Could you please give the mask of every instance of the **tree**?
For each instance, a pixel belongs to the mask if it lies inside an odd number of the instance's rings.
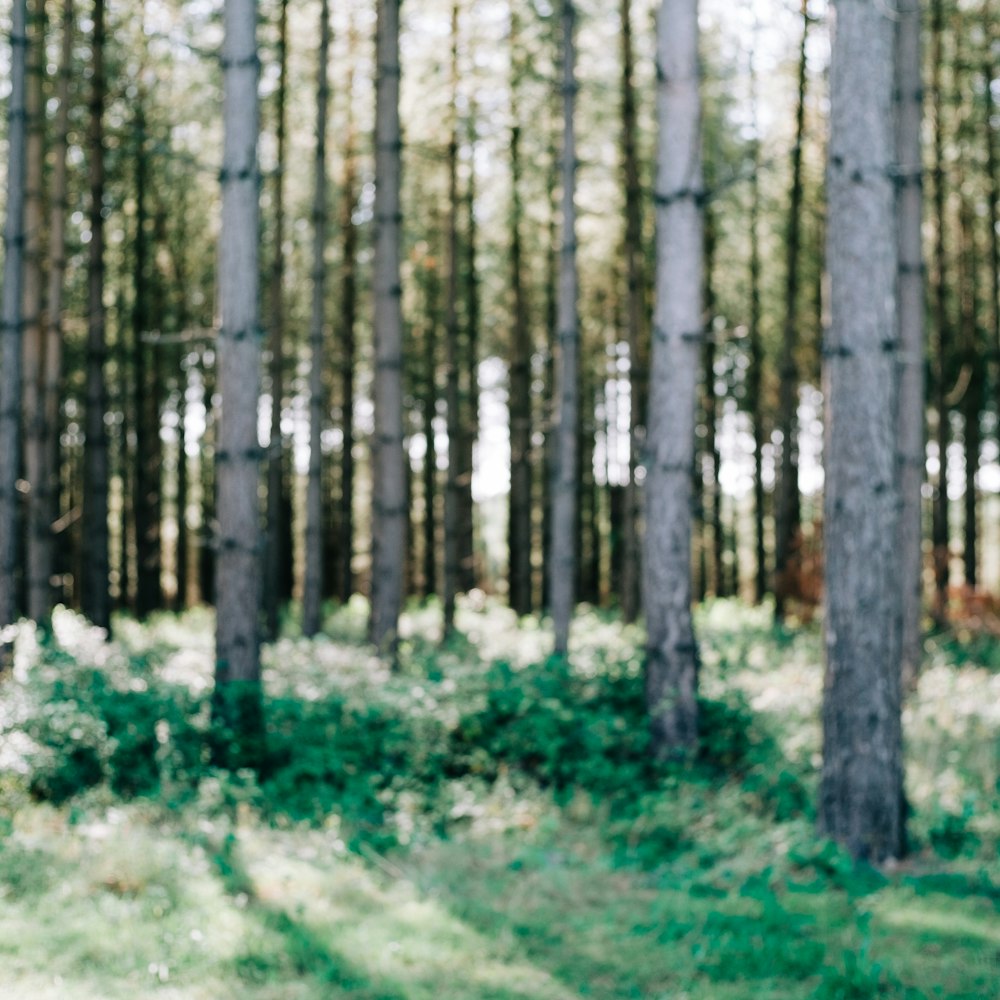
[[[320,14],[320,42],[317,59],[317,95],[314,179],[312,303],[310,329],[309,413],[310,445],[306,503],[305,551],[305,571],[303,593],[303,635],[312,636],[319,632],[323,579],[323,543],[322,448],[321,436],[325,396],[323,378],[325,315],[327,223],[328,219],[327,194],[326,138],[328,124],[330,23],[329,0],[322,0]]]
[[[228,763],[245,766],[259,761],[262,720],[260,694],[259,631],[261,542],[258,494],[260,459],[257,431],[260,353],[258,247],[259,203],[256,0],[225,0],[222,60],[224,95],[224,142],[222,175],[222,225],[219,253],[219,283],[218,387],[222,400],[216,455],[218,554],[216,562],[216,717],[233,731],[233,742],[225,758]]]
[[[373,484],[371,613],[369,625],[370,638],[382,656],[395,659],[398,623],[403,593],[403,562],[406,549],[407,503],[402,404],[403,327],[401,301],[400,254],[401,217],[400,204],[401,138],[399,115],[399,0],[379,0],[377,7],[375,158],[375,221],[374,310],[375,366],[374,401],[375,427],[372,449]]]
[[[562,0],[562,58],[563,142],[561,156],[562,202],[562,224],[558,294],[556,379],[555,383],[556,439],[552,477],[552,526],[549,592],[555,635],[555,650],[558,655],[567,653],[570,622],[573,610],[576,555],[574,550],[576,515],[578,380],[578,292],[575,195],[576,172],[575,115],[576,92],[574,35],[576,15],[574,0]]]
[[[106,337],[104,234],[105,167],[104,162],[104,109],[106,98],[105,47],[105,0],[94,0],[92,35],[92,67],[88,135],[90,206],[90,241],[88,245],[88,305],[84,484],[83,488],[82,583],[82,606],[84,613],[95,624],[110,630],[108,526],[108,445],[105,415],[107,404],[105,365],[107,352]]]
[[[703,193],[701,159],[697,0],[663,0],[659,9],[657,57],[657,108],[658,130],[656,202],[657,208],[656,286],[647,441],[646,530],[644,569],[644,601],[647,624],[646,693],[655,753],[660,757],[692,747],[697,737],[697,687],[698,657],[691,612],[691,531],[696,402],[702,334]]]
[[[893,113],[893,20],[878,0],[851,1],[836,7],[831,65],[831,113],[828,172],[828,256],[831,320],[826,344],[827,424],[825,508],[826,672],[823,706],[823,759],[818,816],[821,832],[842,842],[855,857],[878,861],[900,856],[904,850],[900,684],[900,622],[901,618],[896,417],[898,337],[896,310],[897,250],[895,235],[895,143]]]
[[[922,545],[921,489],[925,473],[924,390],[924,292],[922,238],[922,152],[921,141],[922,105],[920,22],[920,0],[909,0],[899,7],[895,35],[896,125],[898,248],[899,397],[898,406],[900,517],[900,577],[903,582],[901,657],[903,680],[911,684],[919,671],[922,651]]]
[[[3,472],[0,482],[0,625],[12,624],[17,614],[17,495],[16,484],[20,443],[21,354],[25,184],[27,0],[14,0],[11,30],[11,90],[8,108],[7,214],[4,231],[5,252],[2,301],[0,306],[0,456]]]

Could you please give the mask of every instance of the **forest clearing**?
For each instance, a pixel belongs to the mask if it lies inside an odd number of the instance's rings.
[[[388,675],[366,647],[363,602],[334,612],[317,640],[302,639],[294,625],[263,655],[270,759],[261,776],[212,768],[206,746],[212,655],[211,615],[158,616],[145,628],[122,619],[110,648],[77,615],[57,612],[53,637],[40,646],[29,626],[19,638],[15,683],[5,689],[2,732],[4,834],[0,848],[0,995],[11,1000],[354,998],[358,1000],[541,1000],[653,998],[993,998],[1000,994],[1000,811],[995,794],[999,643],[952,635],[930,643],[927,668],[905,711],[911,851],[906,861],[877,871],[815,835],[813,809],[818,770],[821,657],[817,629],[776,630],[768,610],[719,600],[697,616],[704,652],[704,713],[713,720],[690,769],[650,764],[636,632],[594,610],[579,615],[572,668],[545,660],[545,632],[494,603],[458,609],[463,641],[438,646],[439,607],[410,608],[405,615],[401,672]]]

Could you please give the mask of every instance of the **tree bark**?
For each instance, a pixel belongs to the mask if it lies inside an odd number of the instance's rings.
[[[552,492],[552,529],[549,589],[557,655],[565,655],[568,650],[569,629],[575,601],[576,553],[574,549],[577,492],[576,488],[578,396],[578,279],[577,275],[575,190],[576,176],[575,109],[576,91],[574,34],[576,17],[575,0],[562,0],[562,37],[563,143],[561,157],[562,198],[562,225],[557,322],[556,395],[557,419]]]
[[[787,234],[784,317],[779,372],[779,408],[778,425],[781,436],[781,459],[777,485],[775,529],[775,617],[778,622],[785,620],[787,598],[798,596],[801,561],[801,520],[798,478],[798,429],[797,418],[799,375],[796,354],[798,343],[798,297],[803,191],[802,167],[805,132],[805,106],[807,82],[807,50],[810,19],[807,0],[802,0],[801,13],[803,26],[799,57],[795,139],[792,154],[792,176]]]
[[[877,862],[902,855],[904,849],[900,677],[901,614],[896,420],[898,331],[896,311],[897,250],[894,219],[893,26],[890,12],[875,0],[843,1],[836,6],[831,67],[831,122],[828,169],[828,250],[831,320],[826,343],[827,427],[825,502],[826,672],[823,706],[823,757],[818,816],[820,831],[842,843],[855,857]]]
[[[959,261],[959,290],[961,305],[961,333],[963,366],[968,375],[961,403],[963,422],[964,475],[965,483],[963,502],[963,558],[965,586],[974,590],[979,586],[978,529],[978,502],[976,482],[980,459],[981,433],[980,422],[984,393],[981,345],[979,341],[979,295],[977,269],[978,259],[972,216],[972,206],[963,193],[959,213],[959,227],[961,246]]]
[[[107,396],[104,367],[106,358],[106,315],[103,300],[105,274],[103,209],[105,182],[103,117],[106,94],[104,54],[105,32],[105,0],[93,0],[92,66],[89,129],[88,133],[91,237],[88,247],[88,315],[84,486],[82,528],[82,559],[83,575],[81,601],[84,614],[96,625],[110,630],[108,526],[108,490],[109,468],[106,423]]]
[[[4,231],[5,250],[2,299],[0,303],[0,467],[3,471],[0,480],[0,625],[10,625],[17,617],[18,496],[16,487],[20,449],[21,374],[25,180],[27,0],[13,0],[11,31],[11,90],[8,107],[7,212]]]
[[[230,765],[259,764],[263,735],[260,685],[259,634],[261,548],[259,489],[260,457],[257,429],[260,382],[261,337],[259,311],[259,193],[256,0],[225,0],[222,62],[224,74],[224,139],[222,179],[222,222],[219,271],[218,387],[222,400],[216,452],[216,505],[218,521],[218,553],[216,561],[216,718],[231,728],[235,744],[224,760]]]
[[[909,0],[899,6],[895,40],[897,196],[898,240],[899,410],[897,419],[900,498],[900,578],[903,582],[901,656],[903,683],[910,686],[919,672],[922,656],[922,534],[921,489],[925,476],[924,375],[925,353],[924,321],[925,299],[922,242],[922,80],[920,0]]]
[[[646,654],[646,695],[651,724],[653,753],[662,757],[692,748],[697,738],[697,691],[698,657],[691,612],[691,530],[696,406],[700,349],[703,332],[703,201],[701,155],[697,0],[661,0],[658,23],[657,72],[658,147],[656,304],[654,317],[649,414],[644,595],[648,635]]]
[[[401,211],[400,202],[401,142],[399,115],[399,0],[379,0],[377,7],[377,82],[375,136],[376,157],[374,298],[375,376],[375,433],[373,441],[372,586],[370,637],[382,656],[395,661],[398,638],[398,620],[402,603],[407,513],[402,401],[403,333],[400,266]]]
[[[322,0],[320,11],[320,39],[317,68],[316,142],[314,158],[313,261],[310,336],[309,407],[310,445],[306,501],[305,536],[305,567],[303,597],[303,634],[310,638],[320,630],[323,589],[323,460],[321,436],[326,399],[324,388],[324,352],[327,230],[328,226],[326,149],[328,129],[330,21],[329,0]]]

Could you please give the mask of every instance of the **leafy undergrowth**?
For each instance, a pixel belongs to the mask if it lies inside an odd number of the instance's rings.
[[[546,659],[546,631],[495,606],[462,607],[459,635],[442,649],[435,636],[437,608],[413,608],[404,622],[400,673],[389,674],[364,646],[365,606],[356,602],[331,614],[324,637],[310,642],[289,633],[264,652],[268,752],[261,774],[213,767],[214,734],[210,720],[212,620],[204,610],[140,625],[123,620],[111,645],[78,618],[61,611],[46,636],[24,625],[0,706],[0,996],[27,1000],[140,997],[271,1000],[560,1000],[579,997],[673,1000],[1000,997],[1000,893],[998,781],[1000,680],[990,661],[930,643],[927,670],[906,711],[913,853],[890,871],[860,867],[813,832],[821,655],[819,633],[774,631],[768,610],[717,601],[699,614],[703,659],[702,743],[695,761],[663,768],[651,762],[643,716],[639,633],[595,611],[580,614],[570,663]]]

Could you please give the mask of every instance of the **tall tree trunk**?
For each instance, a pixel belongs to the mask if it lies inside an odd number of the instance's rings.
[[[641,570],[639,535],[641,516],[641,492],[637,479],[637,471],[645,439],[645,407],[648,343],[647,282],[643,245],[642,207],[643,199],[639,166],[637,112],[634,79],[634,57],[631,12],[631,0],[621,0],[622,92],[622,153],[625,194],[625,256],[627,291],[627,331],[629,355],[630,408],[628,470],[622,510],[621,604],[623,619],[630,623],[637,619],[641,600],[640,584]]]
[[[823,706],[823,759],[818,816],[821,832],[843,843],[854,856],[876,862],[901,855],[904,851],[900,676],[899,520],[896,467],[897,326],[896,307],[897,253],[894,222],[893,23],[890,13],[875,0],[839,3],[836,8],[831,68],[831,120],[828,175],[828,249],[831,319],[825,351],[828,392],[825,505],[826,671]]]
[[[978,504],[976,482],[980,457],[981,433],[980,421],[984,392],[978,327],[979,317],[979,298],[977,274],[978,258],[973,225],[972,207],[964,194],[961,199],[959,226],[961,249],[959,261],[959,286],[961,305],[961,337],[964,369],[968,373],[961,408],[963,420],[964,477],[965,481],[964,497],[963,550],[964,577],[966,588],[976,589],[979,583],[978,534]]]
[[[225,764],[248,766],[259,762],[263,736],[259,654],[260,568],[260,505],[258,499],[260,464],[257,423],[260,382],[260,339],[258,254],[259,234],[258,98],[257,13],[255,0],[225,0],[222,62],[224,73],[224,139],[222,179],[222,222],[219,271],[220,329],[218,339],[218,386],[222,401],[216,456],[218,551],[216,563],[216,718],[233,730],[232,749],[224,757]]]
[[[26,94],[27,138],[25,188],[25,234],[23,288],[23,348],[24,474],[27,484],[26,537],[27,615],[37,621],[45,621],[51,609],[51,513],[46,506],[42,484],[47,438],[44,407],[42,403],[42,370],[44,358],[42,238],[43,200],[42,194],[44,147],[43,85],[46,24],[44,4],[35,0],[29,14]]]
[[[403,326],[402,322],[400,260],[401,218],[400,201],[401,137],[399,117],[399,0],[377,0],[377,82],[375,136],[376,149],[374,315],[375,357],[375,432],[373,441],[372,586],[370,637],[381,655],[395,660],[403,586],[403,562],[406,549],[406,487],[402,403]]]
[[[353,559],[354,543],[354,372],[356,356],[355,328],[357,308],[357,229],[352,219],[357,199],[356,137],[353,110],[354,71],[351,66],[344,91],[348,96],[348,117],[344,142],[344,171],[341,188],[340,230],[342,239],[342,267],[340,289],[339,337],[342,352],[341,397],[342,445],[340,467],[340,483],[336,520],[338,564],[335,594],[342,603],[347,603],[354,591]],[[356,37],[352,30],[349,38],[353,47]]]
[[[422,424],[426,447],[422,471],[422,485],[424,508],[422,524],[423,541],[422,594],[425,599],[438,593],[438,512],[437,506],[438,478],[434,422],[437,410],[438,392],[438,347],[437,328],[440,305],[440,287],[436,258],[424,260],[423,274],[425,285],[425,312],[423,330],[423,382],[420,389],[422,404]],[[414,505],[407,503],[410,514],[414,516]],[[417,560],[414,556],[411,564],[415,572]],[[415,523],[411,530],[416,535]]]
[[[460,583],[460,531],[461,488],[460,481],[463,448],[461,439],[460,384],[461,350],[458,307],[460,266],[459,251],[458,129],[459,71],[458,59],[459,25],[458,2],[452,5],[451,97],[452,130],[448,150],[448,266],[446,320],[446,396],[448,443],[448,464],[444,503],[444,637],[450,636],[454,628],[455,602]]]
[[[466,330],[465,381],[461,479],[460,590],[468,591],[478,586],[476,555],[475,512],[473,485],[475,448],[479,433],[479,302],[476,252],[477,230],[475,215],[476,189],[475,149],[476,143],[476,111],[474,101],[468,119],[469,139],[469,172],[465,196],[466,236],[463,290]]]
[[[303,634],[311,637],[320,630],[323,587],[323,533],[322,426],[325,407],[324,374],[324,352],[327,226],[328,219],[327,198],[326,138],[328,129],[330,21],[329,0],[322,0],[320,12],[320,40],[317,68],[316,138],[314,172],[312,305],[310,329],[309,413],[310,445],[306,502],[305,535],[305,567],[303,597]]]
[[[160,378],[153,355],[156,348],[145,340],[153,325],[152,282],[148,225],[147,192],[149,180],[149,164],[146,148],[146,125],[143,111],[140,106],[136,111],[135,131],[136,144],[135,165],[136,230],[134,244],[134,294],[132,315],[134,363],[134,407],[136,446],[134,507],[137,559],[136,614],[141,620],[162,606],[160,525],[161,517],[160,479],[162,462],[160,435]]]
[[[284,395],[284,351],[285,319],[284,286],[285,265],[284,242],[285,237],[284,174],[287,163],[288,0],[280,0],[278,32],[278,84],[276,94],[276,165],[273,194],[274,228],[274,248],[269,277],[270,327],[268,342],[271,404],[270,435],[267,456],[267,522],[263,594],[264,622],[267,637],[273,639],[278,635],[280,606],[290,595],[292,549],[290,539],[291,510],[285,474],[285,460],[281,423]]]
[[[898,254],[899,390],[897,427],[900,500],[900,578],[903,582],[901,659],[903,683],[911,685],[919,672],[922,655],[922,541],[921,490],[925,474],[924,366],[925,362],[924,321],[925,302],[922,245],[922,79],[920,2],[913,0],[899,7],[895,41],[896,123]]]
[[[786,264],[783,332],[779,368],[779,407],[778,424],[781,435],[781,460],[777,486],[775,529],[775,616],[779,622],[785,618],[787,598],[798,596],[801,561],[801,518],[798,479],[798,429],[797,418],[799,375],[796,354],[798,343],[798,298],[803,191],[802,167],[805,132],[805,106],[807,82],[807,52],[810,18],[807,0],[801,0],[801,14],[803,26],[799,57],[795,139],[792,154],[792,175],[786,247]]]
[[[932,88],[934,103],[934,195],[933,204],[935,220],[934,266],[935,394],[935,408],[937,412],[936,436],[939,465],[933,508],[932,539],[934,562],[935,594],[932,608],[935,625],[940,628],[946,625],[948,618],[948,596],[950,548],[948,481],[948,448],[950,437],[948,394],[948,367],[947,346],[951,338],[948,314],[948,281],[945,236],[945,174],[943,60],[943,0],[932,0]]]
[[[26,0],[13,0],[11,32],[11,89],[8,107],[8,147],[6,219],[4,233],[5,250],[2,297],[0,301],[0,467],[2,471],[0,482],[0,625],[10,625],[17,617],[18,507],[17,482],[20,450],[21,375],[22,332],[26,124],[26,73],[27,17]]]
[[[751,177],[749,289],[750,295],[748,327],[749,361],[747,376],[747,393],[753,430],[754,450],[754,540],[755,560],[754,593],[755,602],[761,604],[767,591],[767,568],[765,544],[765,500],[763,476],[763,451],[765,442],[764,413],[762,382],[765,360],[761,332],[761,260],[759,231],[760,223],[761,193],[759,176],[761,167],[759,125],[757,121],[757,79],[755,65],[752,60],[750,70],[752,112],[754,116],[753,162]]]
[[[698,657],[691,612],[691,528],[698,370],[702,335],[703,201],[701,155],[697,0],[661,0],[658,23],[657,72],[658,135],[656,300],[652,349],[648,444],[649,466],[646,482],[646,540],[644,570],[644,596],[647,625],[646,692],[655,755],[664,756],[693,747],[697,738],[697,689]]]
[[[569,629],[575,601],[576,554],[574,550],[574,526],[576,522],[576,494],[579,345],[575,191],[576,177],[575,111],[576,91],[574,34],[576,15],[575,0],[562,0],[562,53],[563,143],[561,157],[562,196],[562,224],[557,325],[556,393],[557,419],[552,492],[552,529],[549,589],[557,655],[565,655],[568,650]]]
[[[95,624],[110,630],[108,526],[108,446],[105,416],[107,397],[104,368],[106,357],[106,315],[103,300],[105,272],[103,207],[105,183],[103,118],[106,93],[104,54],[105,34],[105,0],[93,0],[92,65],[89,130],[88,134],[91,238],[88,247],[88,316],[84,479],[82,553],[83,578],[81,594],[83,612]]]
[[[49,602],[53,599],[52,577],[57,568],[55,553],[56,535],[54,525],[60,521],[60,463],[62,358],[63,350],[63,300],[66,268],[67,163],[69,140],[70,82],[73,71],[74,23],[74,0],[63,0],[61,49],[57,91],[58,109],[55,122],[49,230],[49,264],[43,372],[43,396],[45,443],[36,494],[39,511],[44,511],[47,519],[47,531],[38,537],[37,553],[39,578],[47,570],[50,583]]]
[[[715,370],[717,346],[714,324],[716,301],[714,281],[714,267],[717,241],[713,210],[706,209],[704,215],[704,309],[706,326],[703,351],[704,367],[703,406],[705,425],[705,457],[708,462],[707,475],[703,477],[705,526],[709,528],[710,543],[703,530],[702,546],[711,556],[711,593],[717,597],[724,596],[726,589],[724,574],[724,542],[722,521],[720,476],[721,468],[721,457],[718,440],[718,402],[715,386]]]
[[[522,70],[517,11],[511,6],[511,120],[510,157],[512,198],[511,211],[510,278],[514,304],[509,370],[510,485],[508,515],[508,548],[509,558],[508,579],[510,607],[521,617],[532,611],[532,583],[531,560],[532,553],[531,374],[532,350],[529,307],[523,272],[522,229],[523,219],[521,153],[521,131],[517,98],[520,74]]]

